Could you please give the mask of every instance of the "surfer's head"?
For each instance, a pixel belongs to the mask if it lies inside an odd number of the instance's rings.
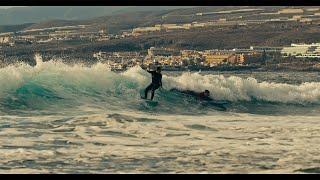
[[[205,90],[204,93],[205,96],[208,97],[210,96],[210,91],[209,90]]]
[[[161,66],[157,67],[156,71],[159,73],[161,72],[161,67],[159,67]]]

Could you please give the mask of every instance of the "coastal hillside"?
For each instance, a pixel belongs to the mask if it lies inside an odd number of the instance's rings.
[[[110,38],[107,40],[71,40],[49,41],[46,43],[34,43],[31,45],[17,45],[14,52],[11,47],[3,47],[3,51],[9,56],[19,56],[26,55],[30,56],[30,52],[57,53],[71,54],[75,52],[88,56],[92,56],[92,52],[101,51],[111,52],[114,51],[138,51],[145,52],[151,47],[168,47],[176,49],[193,49],[197,50],[218,49],[248,48],[251,46],[286,46],[292,43],[311,43],[320,41],[320,32],[319,34],[320,20],[316,14],[320,12],[320,7],[304,7],[304,11],[298,15],[300,16],[313,17],[312,22],[303,22],[287,20],[295,15],[291,13],[277,13],[287,7],[276,7],[272,6],[264,7],[234,7],[230,6],[226,7],[219,6],[217,7],[183,7],[179,9],[170,9],[155,11],[141,11],[104,16],[82,20],[51,20],[43,21],[39,23],[0,27],[0,29],[10,31],[38,29],[63,26],[80,25],[89,25],[83,31],[98,33],[101,29],[106,30],[106,34],[118,35],[118,38]],[[153,27],[158,24],[179,24],[197,22],[197,23],[208,22],[218,23],[221,19],[226,22],[234,22],[241,21],[244,25],[235,24],[231,25],[217,25],[195,28],[165,31],[157,31],[145,33],[136,36],[132,34],[132,29],[136,28]],[[123,30],[132,35],[121,37]],[[288,19],[283,21],[272,21],[275,19]],[[258,20],[265,21],[260,23],[251,23]]]

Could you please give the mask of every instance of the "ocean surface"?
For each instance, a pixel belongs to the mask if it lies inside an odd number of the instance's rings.
[[[0,70],[0,173],[320,173],[320,72],[314,72],[163,72],[163,89],[156,91],[155,98],[159,105],[149,104],[140,99],[140,94],[150,82],[150,74],[138,67],[119,73],[108,71],[106,65],[98,64],[88,67],[77,65],[70,66],[57,61],[42,62],[41,56],[36,56],[37,65],[33,67],[25,64],[16,64]],[[225,110],[213,105],[204,105],[194,98],[169,90],[173,88],[198,91],[209,89],[213,99],[226,102]]]

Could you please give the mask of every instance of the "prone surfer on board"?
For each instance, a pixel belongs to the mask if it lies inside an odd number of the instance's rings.
[[[171,89],[171,91],[177,91],[181,93],[193,96],[197,98],[198,100],[213,101],[212,97],[211,99],[210,96],[210,92],[209,90],[205,90],[205,91],[198,93],[200,92],[196,92],[188,90],[180,90],[173,88],[175,89]]]
[[[210,97],[210,91],[208,90],[206,90],[202,92],[197,92],[189,90],[181,90],[175,88],[170,90],[170,91],[174,91],[191,96],[196,98],[203,106],[207,106],[212,107],[219,108],[218,110],[226,111],[224,110],[228,109],[224,106],[230,102],[224,101],[219,101],[215,100]]]
[[[152,81],[150,85],[145,89],[145,95],[144,99],[147,99],[147,95],[150,90],[151,92],[151,100],[153,100],[155,90],[159,88],[160,87],[162,87],[162,80],[161,67],[157,67],[156,71],[152,71],[148,70],[146,71],[152,74]]]

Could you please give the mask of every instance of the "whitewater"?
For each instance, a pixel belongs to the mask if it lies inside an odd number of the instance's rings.
[[[60,60],[43,61],[41,55],[35,55],[36,65],[32,66],[21,63],[8,66],[0,70],[0,153],[0,173],[301,173],[320,172],[319,150],[320,116],[320,86],[319,73],[286,73],[264,72],[249,73],[185,72],[181,73],[163,72],[163,89],[156,92],[155,100],[160,103],[156,106],[151,106],[141,99],[140,95],[150,82],[150,74],[138,66],[123,72],[113,72],[108,70],[107,65],[100,63],[89,66],[80,64],[66,65]],[[210,90],[212,99],[229,102],[225,105],[226,111],[212,106],[204,106],[194,98],[169,90],[174,89],[200,91],[206,89]]]

